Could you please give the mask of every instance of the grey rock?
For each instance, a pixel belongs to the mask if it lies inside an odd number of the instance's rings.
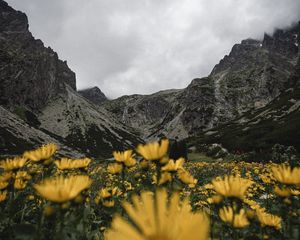
[[[174,138],[175,136],[184,137],[193,136],[238,118],[248,111],[262,108],[272,101],[286,89],[294,84],[290,78],[295,69],[299,54],[300,23],[288,29],[276,31],[273,36],[265,35],[263,41],[248,39],[244,40],[239,44],[234,45],[229,55],[224,57],[213,69],[208,77],[193,80],[186,88],[181,90],[160,92],[145,96],[141,95],[124,96],[116,100],[105,102],[104,107],[111,112],[124,123],[139,130],[145,139],[164,137]]]
[[[97,87],[92,87],[94,88],[83,89],[85,90],[79,90],[78,93],[93,103],[98,105],[102,103],[107,100],[107,98],[103,92]]]
[[[17,106],[25,107],[31,110],[35,111],[44,106],[59,92],[64,92],[64,83],[66,83],[76,90],[75,73],[69,69],[66,62],[59,60],[58,56],[50,47],[45,48],[41,40],[36,40],[28,30],[28,21],[25,14],[8,6],[7,3],[1,0],[0,3],[0,86],[0,104],[12,110]]]
[[[83,157],[84,155],[78,151],[65,144],[59,139],[52,134],[52,136],[44,132],[29,125],[24,121],[17,116],[6,109],[0,105],[0,116],[6,116],[4,117],[0,117],[0,155],[1,158],[23,154],[22,153],[27,150],[31,150],[40,146],[46,143],[56,143],[59,147],[59,155],[69,157],[75,157],[73,158]]]
[[[65,85],[66,92],[60,94],[42,109],[38,117],[41,124],[40,128],[59,136],[66,140],[71,146],[79,149],[87,155],[97,157],[106,157],[111,156],[113,150],[125,150],[133,147],[144,141],[131,129],[122,124],[107,111],[94,105],[79,94],[70,86]]]

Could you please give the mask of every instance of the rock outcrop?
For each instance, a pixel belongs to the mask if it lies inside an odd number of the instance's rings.
[[[289,87],[273,100],[265,106],[261,108],[248,111],[238,118],[207,131],[194,137],[189,140],[193,145],[198,145],[217,142],[222,144],[226,148],[232,151],[246,152],[254,150],[258,152],[262,151],[269,150],[277,143],[287,146],[294,146],[300,153],[300,68],[300,58],[288,81]]]
[[[163,99],[171,99],[171,101],[164,101],[163,105],[160,101],[148,101],[149,97],[152,99],[161,99],[161,93],[156,93],[149,96],[127,96],[105,103],[104,107],[111,111],[126,124],[135,128],[145,134],[144,137],[149,138],[160,137],[165,136],[173,138],[175,136],[186,137],[195,135],[212,128],[230,121],[242,115],[247,111],[264,107],[274,99],[288,87],[291,83],[290,77],[294,70],[296,63],[299,58],[300,26],[300,22],[290,28],[285,30],[276,30],[272,37],[266,34],[262,41],[250,39],[244,40],[239,44],[234,45],[229,55],[224,57],[213,69],[211,73],[208,77],[193,80],[185,89],[176,91],[176,94],[167,91],[164,95]]]
[[[6,2],[0,0],[0,103],[1,107],[0,124],[1,137],[0,142],[0,155],[15,154],[47,142],[54,142],[59,144],[67,155],[79,155],[76,153],[83,153],[87,156],[94,157],[106,157],[111,156],[112,151],[131,148],[143,141],[129,128],[125,126],[103,109],[97,107],[94,103],[98,103],[100,98],[106,99],[99,89],[94,88],[81,94],[92,93],[85,98],[76,92],[76,84],[75,73],[69,69],[66,62],[59,60],[58,55],[50,48],[45,48],[41,40],[36,40],[28,30],[28,21],[26,15],[8,6]]]
[[[102,103],[107,100],[107,98],[103,92],[97,87],[92,87],[94,88],[90,88],[78,91],[78,93],[93,103],[98,105]]]
[[[40,40],[34,38],[28,29],[28,24],[27,15],[8,6],[6,2],[0,0],[0,86],[0,104],[14,111],[16,106],[36,111],[43,107],[59,92],[65,91],[64,84],[66,83],[75,90],[76,86],[75,73],[69,69],[66,62],[58,59],[58,55],[50,47],[46,48]]]
[[[133,130],[122,124],[108,112],[92,104],[70,87],[66,85],[66,92],[58,95],[44,108],[39,116],[39,120],[41,124],[40,128],[59,136],[67,141],[72,146],[79,149],[87,155],[97,157],[105,157],[110,156],[113,150],[123,150],[134,147],[139,143],[143,142]]]
[[[1,149],[0,156],[2,157],[21,154],[25,151],[41,145],[47,143],[55,143],[60,147],[59,153],[63,156],[78,158],[79,157],[85,156],[77,150],[67,145],[63,138],[58,137],[55,134],[47,133],[39,129],[33,127],[29,125],[24,121],[20,119],[18,115],[12,113],[6,109],[0,106],[0,143]]]

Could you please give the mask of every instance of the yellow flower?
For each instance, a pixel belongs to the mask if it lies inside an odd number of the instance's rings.
[[[168,150],[169,142],[169,140],[167,139],[165,139],[161,140],[161,143],[157,142],[155,142],[149,143],[145,145],[139,145],[137,148],[137,152],[147,160],[153,160],[151,161],[158,160],[159,160],[165,156]]]
[[[258,209],[257,208],[256,213],[260,222],[262,226],[266,226],[273,227],[279,230],[280,228],[281,230],[281,218],[275,215],[270,214],[265,212],[264,210]]]
[[[197,182],[197,179],[196,179],[185,170],[183,169],[179,169],[179,171],[177,173],[178,177],[183,183],[191,185],[190,186],[190,187],[194,187]]]
[[[130,167],[134,166],[136,164],[136,160],[132,157],[135,155],[131,154],[134,152],[132,150],[128,150],[123,152],[114,151],[113,154],[114,157],[116,161],[120,163],[124,163],[126,165],[124,166]]]
[[[101,199],[102,204],[107,207],[111,207],[114,206],[114,201],[115,200],[107,199],[114,196],[118,196],[121,195],[121,191],[116,187],[112,188],[114,189],[103,188],[98,192],[96,197],[95,200],[95,201],[98,205]]]
[[[300,191],[295,189],[291,189],[290,192],[291,190],[291,194],[296,196],[300,195]]]
[[[241,209],[239,213],[237,214],[236,215],[231,207],[224,207],[219,210],[219,215],[222,220],[223,221],[228,223],[232,225],[233,227],[238,228],[243,228],[249,225],[249,222],[247,218],[246,213],[244,209]]]
[[[181,158],[177,159],[174,163],[174,160],[170,160],[166,165],[161,168],[162,171],[166,171],[173,172],[178,170],[179,169],[183,169],[183,165],[185,160],[183,159],[185,158]]]
[[[14,157],[16,158],[3,160],[0,163],[0,168],[3,168],[4,170],[5,171],[9,171],[21,168],[26,164],[27,160],[26,158],[20,157]]]
[[[61,160],[57,160],[54,162],[58,169],[59,168],[61,170],[69,169],[84,168],[85,168],[90,164],[91,160],[92,159],[87,158],[79,159],[74,159],[74,160],[66,158],[62,158]]]
[[[291,168],[290,166],[283,165],[279,165],[281,166],[273,167],[272,168],[273,175],[277,181],[284,184],[300,184],[300,167],[296,167],[292,169]]]
[[[216,195],[212,196],[212,197],[207,199],[207,202],[211,204],[220,204],[218,203],[222,202],[223,198],[221,195]]]
[[[99,197],[103,199],[107,198],[111,196],[111,194],[108,190],[107,188],[102,188],[99,192]]]
[[[91,183],[92,183],[91,179],[87,176],[81,175],[76,175],[78,176],[73,176],[66,178],[62,177],[62,176],[55,178],[46,180],[43,182],[34,186],[35,188],[41,196],[48,200],[55,202],[63,202],[74,199],[80,192],[90,187]]]
[[[147,160],[143,159],[144,160],[140,161],[140,165],[142,169],[145,169],[149,167],[149,162]]]
[[[9,184],[8,182],[0,182],[0,190],[2,190],[6,188]]]
[[[0,191],[0,202],[2,202],[6,200],[7,196],[7,191]]]
[[[106,207],[113,207],[115,205],[115,201],[114,200],[111,200],[107,201],[103,201],[102,204]]]
[[[105,237],[106,240],[113,240],[117,239],[124,240],[200,240],[208,239],[209,221],[206,215],[202,213],[191,213],[191,207],[187,200],[180,202],[179,195],[174,193],[168,204],[168,198],[166,190],[158,190],[155,196],[150,192],[145,192],[141,193],[141,197],[135,195],[132,199],[133,204],[132,205],[127,202],[124,203],[123,206],[134,225],[131,224],[118,215],[114,217],[111,228],[106,232]]]
[[[283,197],[289,197],[291,194],[291,190],[287,188],[284,188],[282,189],[277,186],[275,186],[274,191],[278,196]]]
[[[112,195],[114,196],[118,196],[122,194],[122,193],[118,187],[114,187],[111,191]]]
[[[255,210],[261,208],[259,204],[253,200],[251,200],[247,198],[243,198],[243,202],[250,206],[251,209]]]
[[[53,156],[58,149],[58,148],[56,144],[50,143],[51,144],[46,144],[37,149],[31,151],[27,151],[22,155],[26,158],[32,161],[37,162],[39,161],[48,159]]]
[[[122,164],[114,163],[110,164],[109,163],[107,170],[109,173],[113,174],[117,174],[121,172],[123,168]]]
[[[28,173],[30,174],[34,174],[41,173],[43,170],[43,166],[35,164],[29,163],[28,166]]]
[[[159,185],[161,185],[167,182],[173,181],[172,180],[172,176],[171,174],[167,172],[163,172],[160,177],[159,181]]]
[[[232,197],[243,198],[249,186],[251,186],[252,182],[253,181],[230,175],[232,176],[225,176],[224,179],[218,180],[214,179],[212,182],[215,191],[221,195],[225,196],[226,197]]]
[[[210,189],[208,190],[214,189],[214,186],[210,183],[206,184],[204,186],[205,189]]]
[[[25,181],[21,179],[19,179],[19,178],[15,180],[14,184],[14,188],[20,190],[25,188],[27,184],[27,181]]]
[[[20,179],[29,180],[32,178],[26,171],[18,171],[15,177],[16,179]]]
[[[0,177],[0,182],[5,182],[9,180],[13,175],[12,172],[5,172],[1,174]]]

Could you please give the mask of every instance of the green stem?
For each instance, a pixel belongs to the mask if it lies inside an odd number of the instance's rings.
[[[125,182],[125,167],[124,164],[121,172],[121,173],[122,188],[124,195],[126,191]]]
[[[9,220],[8,224],[10,228],[11,227],[13,218],[13,206],[15,194],[14,184],[14,180],[12,179],[10,184],[11,190],[10,194],[9,207]]]
[[[58,230],[56,234],[56,238],[54,238],[58,240],[63,239],[62,236],[63,231],[64,215],[63,209],[60,209],[59,214],[59,223]]]
[[[42,229],[44,221],[44,216],[43,212],[45,203],[42,199],[42,202],[40,212],[40,218],[38,223],[37,234],[37,239],[43,239],[42,233]]]
[[[27,203],[25,203],[25,205],[23,209],[22,208],[21,218],[20,222],[22,223],[24,219],[25,211],[27,208]]]
[[[82,206],[83,222],[83,234],[85,234],[86,230],[86,220],[85,207],[85,203],[83,203]]]

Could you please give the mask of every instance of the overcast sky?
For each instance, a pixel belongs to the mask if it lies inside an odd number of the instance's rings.
[[[110,99],[126,94],[140,93],[145,94],[165,89],[186,87],[193,78],[207,76],[213,68],[225,54],[229,53],[232,45],[248,37],[259,39],[263,37],[264,32],[272,33],[275,27],[281,28],[288,26],[293,22],[300,20],[300,0],[126,0],[11,0],[7,0],[11,6],[26,13],[29,19],[30,30],[36,38],[40,38],[46,46],[51,46],[58,54],[62,60],[67,60],[69,66],[77,75],[77,89],[98,86]]]

